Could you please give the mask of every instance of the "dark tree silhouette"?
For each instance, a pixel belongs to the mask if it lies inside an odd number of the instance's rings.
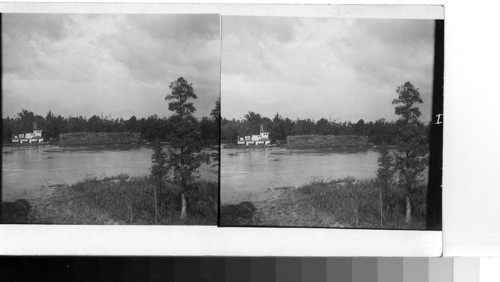
[[[398,130],[398,134],[395,141],[397,153],[395,156],[395,167],[398,173],[398,185],[405,192],[406,204],[406,217],[405,222],[409,224],[412,220],[412,196],[416,191],[417,186],[422,182],[422,173],[427,163],[427,155],[428,151],[426,127],[419,119],[421,113],[419,108],[414,104],[423,103],[418,90],[409,82],[406,83],[396,88],[398,98],[394,99],[392,103],[396,105],[395,109],[395,113],[400,116],[396,123]]]
[[[192,86],[188,81],[181,77],[170,83],[171,94],[167,95],[165,99],[169,101],[169,110],[175,112],[170,119],[172,123],[172,128],[169,136],[170,146],[168,147],[167,166],[168,170],[172,172],[172,182],[181,188],[181,200],[182,206],[180,218],[184,220],[187,216],[187,194],[193,186],[195,180],[199,177],[198,168],[204,162],[209,163],[209,155],[201,152],[202,148],[201,135],[197,121],[193,114],[196,110],[193,104],[190,100],[197,99],[197,97]]]

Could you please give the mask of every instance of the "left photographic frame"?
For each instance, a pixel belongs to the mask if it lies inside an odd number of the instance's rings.
[[[218,161],[220,94],[220,16],[216,14],[104,14],[8,13],[1,15],[2,31],[2,159],[1,222],[5,224],[150,225],[216,225],[218,204]]]

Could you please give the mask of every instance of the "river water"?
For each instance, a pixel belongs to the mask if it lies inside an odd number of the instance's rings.
[[[65,184],[73,184],[86,178],[91,177],[101,178],[125,173],[132,177],[144,176],[150,174],[152,148],[145,146],[93,146],[71,147],[47,146],[15,146],[13,147],[2,147],[2,201],[10,201],[21,198],[31,198],[46,195],[50,190],[50,185]],[[217,181],[219,176],[210,172],[214,168],[204,164],[200,169],[201,179]]]
[[[268,188],[285,187],[293,186],[297,187],[315,180],[331,180],[350,176],[360,180],[368,179],[376,177],[378,154],[373,148],[345,148],[323,149],[288,149],[272,147],[274,148],[253,148],[223,149],[221,153],[221,202],[232,202],[246,193],[264,191]]]

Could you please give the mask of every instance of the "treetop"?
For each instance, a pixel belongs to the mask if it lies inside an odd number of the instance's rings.
[[[169,86],[172,92],[164,98],[167,100],[174,100],[169,103],[169,110],[175,112],[178,116],[183,117],[187,115],[192,115],[196,110],[193,103],[187,103],[188,99],[198,99],[195,93],[191,83],[190,83],[182,77],[181,77],[176,80],[171,82]]]
[[[424,103],[420,96],[419,89],[414,87],[410,82],[407,82],[402,85],[397,87],[396,93],[398,93],[398,97],[392,101],[392,104],[401,104],[395,107],[395,113],[403,117],[403,119],[408,121],[411,120],[416,119],[422,115],[418,107],[414,106],[415,103]]]

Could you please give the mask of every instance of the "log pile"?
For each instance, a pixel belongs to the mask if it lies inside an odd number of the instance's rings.
[[[331,135],[297,135],[295,136],[287,136],[287,146],[291,148],[319,148],[342,147],[352,147],[367,146],[368,136],[348,135],[341,136]]]
[[[118,132],[108,133],[102,132],[98,133],[86,132],[78,132],[76,133],[68,133],[60,134],[60,144],[65,145],[94,145],[117,144],[126,144],[139,143],[140,139],[140,133],[134,132]]]

